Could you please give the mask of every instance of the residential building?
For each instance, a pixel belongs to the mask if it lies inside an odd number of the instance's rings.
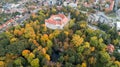
[[[120,30],[120,22],[116,22],[116,23],[117,28],[116,26],[117,30]]]
[[[113,53],[115,48],[114,47],[112,44],[108,44],[110,45],[107,45],[107,50],[110,54]]]

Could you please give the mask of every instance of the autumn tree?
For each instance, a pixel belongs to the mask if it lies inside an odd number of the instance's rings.
[[[30,63],[32,67],[39,67],[40,66],[39,63],[40,62],[38,58],[34,58],[36,59],[33,59]]]
[[[84,39],[79,36],[80,35],[74,34],[72,37],[72,43],[75,45],[73,46],[79,47],[77,46],[81,45],[84,40]]]

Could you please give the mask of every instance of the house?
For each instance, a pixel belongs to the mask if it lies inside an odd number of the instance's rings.
[[[0,14],[2,14],[4,10],[5,9],[0,8]]]
[[[77,3],[70,3],[69,6],[75,8],[77,7]]]
[[[118,9],[118,5],[119,7],[120,0],[115,0],[114,11],[117,11]]]
[[[120,22],[116,22],[117,30],[120,30]]]
[[[48,19],[45,20],[45,24],[48,28],[55,29],[63,29],[64,26],[68,23],[69,19],[68,17],[67,17],[63,14],[56,14],[58,15],[53,15]]]
[[[114,47],[112,44],[108,44],[110,45],[107,45],[107,50],[110,54],[113,53],[115,48]]]
[[[72,2],[67,1],[63,2],[64,7],[65,6],[69,6],[75,8],[77,7],[78,1],[74,0],[76,1]]]
[[[116,12],[117,19],[119,20],[120,18],[120,10],[119,8]]]

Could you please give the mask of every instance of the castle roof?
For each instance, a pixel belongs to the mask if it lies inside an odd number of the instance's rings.
[[[53,15],[48,19],[47,19],[44,21],[50,24],[57,25],[57,24],[60,25],[64,24],[67,20],[68,22],[68,18],[63,14],[59,14],[57,15]]]

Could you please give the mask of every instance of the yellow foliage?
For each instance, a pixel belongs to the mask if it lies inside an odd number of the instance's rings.
[[[113,40],[114,45],[116,45],[116,44],[120,42],[118,41],[120,40],[117,39]]]
[[[82,35],[81,37],[86,38],[86,35]]]
[[[25,35],[23,35],[27,38],[30,38],[35,39],[36,35],[33,28],[32,28],[30,24],[26,24],[25,31]]]
[[[42,46],[38,46],[38,50],[41,50],[42,48]]]
[[[20,36],[25,32],[22,30],[15,29],[14,31],[14,35],[18,35]],[[23,27],[22,29],[24,29]]]
[[[97,40],[97,38],[98,37],[95,36],[91,37],[91,40]]]
[[[30,62],[31,66],[32,67],[40,67],[39,60],[40,59],[36,58],[34,59]]]
[[[0,67],[6,67],[4,65],[6,64],[2,61],[0,61]]]
[[[5,32],[5,33],[9,38],[13,38],[14,37],[13,34],[12,34],[8,31]]]
[[[69,32],[65,31],[64,32],[67,37],[69,34]]]
[[[35,55],[32,53],[30,53],[29,56],[31,58],[35,58]]]
[[[48,47],[45,47],[46,52],[48,49]]]
[[[118,67],[120,67],[120,62],[118,61],[116,61],[113,63],[118,65]]]
[[[89,42],[85,42],[84,45],[85,48],[89,48],[90,46]]]
[[[53,33],[55,37],[59,35],[61,31],[59,30],[55,30]]]
[[[33,38],[32,40],[31,38],[27,41],[32,42],[33,42]]]
[[[85,28],[86,26],[86,24],[80,24],[81,29],[82,28]]]
[[[41,36],[41,41],[47,41],[48,39],[48,35],[47,34],[43,34],[45,35]]]
[[[95,49],[95,47],[91,47],[91,51],[94,51]]]
[[[25,28],[30,27],[31,27],[30,24],[26,24]]]
[[[69,46],[67,42],[64,42],[64,47],[63,45],[64,49],[67,49]]]
[[[21,28],[21,32],[24,33],[25,31],[25,29],[23,28]]]
[[[81,67],[87,67],[87,64],[84,62],[83,62]]]
[[[47,28],[45,24],[41,24],[42,28],[43,26],[43,31],[46,32],[47,30]]]
[[[50,61],[50,56],[47,54],[45,54],[45,58],[49,61]]]
[[[60,34],[60,31],[59,30],[55,30],[54,32],[49,35],[49,39],[52,39]]]
[[[41,26],[45,27],[46,25],[45,24],[41,24]]]
[[[16,38],[12,38],[10,41],[11,43],[16,41],[18,39]]]
[[[46,49],[45,48],[41,48],[43,49],[41,50],[43,54],[46,54]]]
[[[15,29],[14,31],[14,35],[18,35],[19,30]]]
[[[84,40],[84,39],[79,36],[80,35],[75,34],[74,36],[73,34],[72,43],[76,46],[78,46],[82,44]]]
[[[99,40],[99,43],[102,43],[103,41],[103,39],[101,37]]]
[[[49,39],[53,39],[54,38],[54,34],[49,34]]]

